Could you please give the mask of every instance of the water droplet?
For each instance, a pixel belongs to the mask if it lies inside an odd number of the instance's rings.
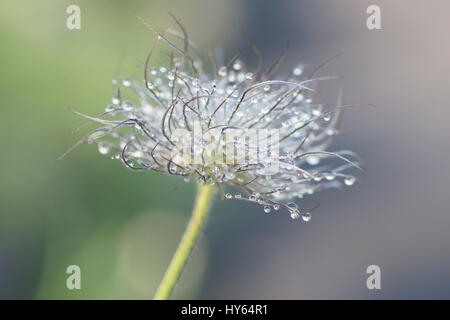
[[[237,77],[237,81],[240,82],[242,82],[246,80],[246,77],[244,73],[240,72],[241,73],[238,73]]]
[[[246,79],[249,80],[253,79],[253,73],[249,72],[247,73],[246,74]]]
[[[289,210],[290,212],[290,217],[295,220],[300,218],[301,217],[300,213],[298,209],[293,209]]]
[[[240,70],[242,66],[242,62],[240,60],[236,60],[234,64],[233,65],[233,69],[238,70]]]
[[[114,105],[109,105],[105,107],[105,112],[110,112],[114,111],[115,107]]]
[[[228,194],[225,194],[225,198],[230,199],[232,198],[232,195],[230,193],[226,193]]]
[[[303,72],[303,66],[300,65],[300,66],[295,67],[292,72],[293,72],[293,75],[296,76],[300,76]]]
[[[350,186],[354,184],[356,180],[354,177],[348,177],[344,179],[344,181],[345,185]]]
[[[219,68],[218,73],[219,76],[224,77],[227,75],[227,68],[224,66],[223,66]]]
[[[271,211],[271,207],[266,205],[265,207],[264,205],[264,212],[266,213],[270,213]]]
[[[239,193],[236,193],[234,197],[239,199],[240,198],[243,196]]]
[[[236,75],[235,71],[232,70],[232,72],[231,70],[228,76],[228,81],[231,82],[235,82],[236,80]]]
[[[115,95],[112,99],[112,102],[114,105],[118,105],[120,103],[120,99],[116,96]]]
[[[270,85],[265,85],[267,86],[264,86],[263,90],[267,92],[268,91],[270,90]]]
[[[104,155],[108,154],[110,150],[109,146],[106,145],[102,143],[99,143],[98,146],[99,153]]]
[[[276,204],[276,205],[273,206],[273,208],[276,212],[277,211],[280,209],[280,206]]]
[[[313,116],[316,116],[317,117],[321,115],[321,109],[319,108],[314,108],[311,112]]]
[[[226,172],[225,174],[225,178],[228,180],[233,180],[236,176],[234,172]]]
[[[306,222],[309,222],[311,219],[311,214],[310,212],[306,212],[302,214],[302,220]]]
[[[335,176],[334,174],[328,173],[326,175],[325,173],[325,178],[330,181],[333,180],[334,180]]]
[[[127,100],[122,103],[122,107],[124,111],[131,111],[132,109],[133,103],[130,101]]]
[[[124,78],[122,82],[125,87],[130,87],[132,83],[131,81],[132,80],[128,78]]]
[[[306,162],[310,165],[314,166],[319,164],[320,160],[320,158],[316,156],[309,156],[308,158],[307,156]]]
[[[298,207],[296,203],[292,202],[291,202],[287,204],[287,207],[291,210],[296,210]]]

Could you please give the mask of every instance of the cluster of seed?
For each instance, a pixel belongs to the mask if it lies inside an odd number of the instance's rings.
[[[326,152],[333,137],[338,133],[337,126],[341,111],[339,106],[327,107],[314,96],[314,88],[319,81],[329,79],[316,77],[312,74],[306,75],[303,65],[294,67],[291,73],[283,77],[273,77],[274,66],[262,73],[257,66],[252,72],[239,56],[226,63],[220,64],[213,58],[206,58],[200,54],[191,42],[178,36],[179,40],[184,40],[184,47],[175,45],[177,33],[173,33],[175,40],[171,40],[167,34],[158,34],[174,51],[165,66],[149,67],[150,55],[145,63],[143,80],[124,79],[112,81],[116,88],[111,104],[107,106],[101,116],[88,118],[103,125],[86,136],[85,142],[98,144],[99,153],[112,155],[112,159],[120,159],[128,167],[135,170],[151,170],[182,176],[187,181],[195,179],[202,183],[217,185],[222,189],[224,185],[239,188],[238,194],[224,193],[224,199],[239,199],[261,204],[266,214],[286,207],[293,219],[311,220],[311,213],[297,208],[295,201],[322,189],[355,184],[355,177],[347,173],[348,169],[358,166],[358,158],[350,151]],[[173,138],[172,134],[176,129],[193,130],[194,123],[199,123],[202,131],[206,132],[214,128],[237,128],[244,131],[251,129],[277,129],[279,133],[279,155],[277,159],[262,156],[258,164],[218,164],[207,159],[200,164],[179,163],[174,153],[182,142]],[[194,152],[201,153],[208,147],[208,141],[199,140],[193,147]],[[331,165],[331,157],[342,161],[340,165]],[[270,170],[275,164],[279,168],[275,173]],[[124,95],[131,96],[133,100],[124,100]]]

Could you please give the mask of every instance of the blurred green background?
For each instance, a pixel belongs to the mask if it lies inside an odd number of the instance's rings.
[[[383,31],[368,31],[365,27],[366,11],[369,1],[237,0],[154,1],[58,0],[29,1],[1,0],[0,5],[0,66],[1,120],[0,183],[0,299],[43,299],[146,299],[151,297],[176,246],[191,210],[195,186],[178,179],[150,172],[134,172],[98,153],[94,146],[84,144],[61,161],[55,160],[92,127],[73,132],[85,121],[73,113],[70,108],[92,115],[98,114],[110,103],[113,78],[141,77],[141,66],[155,38],[139,20],[139,15],[156,28],[165,29],[172,23],[168,11],[180,17],[194,39],[203,47],[223,47],[227,57],[246,46],[240,30],[247,31],[267,56],[266,65],[290,39],[291,49],[287,62],[317,65],[337,53],[342,53],[342,60],[336,63],[348,78],[345,89],[346,103],[377,103],[378,110],[349,112],[333,149],[350,148],[366,159],[368,170],[362,177],[363,182],[344,192],[328,191],[305,200],[304,208],[321,201],[321,208],[309,224],[295,223],[285,214],[265,215],[258,206],[217,200],[206,230],[175,291],[175,298],[450,298],[450,248],[448,200],[449,161],[447,120],[450,115],[448,90],[450,45],[448,38],[449,23],[445,15],[450,6],[444,2],[377,1],[382,7]],[[365,288],[366,266],[380,264],[383,274],[383,290],[371,293]],[[66,290],[66,268],[73,264],[81,266],[81,290]],[[81,7],[81,30],[68,30],[66,9],[72,3]]]
[[[129,3],[122,1],[76,1],[81,8],[81,30],[71,31],[66,28],[66,8],[74,1],[2,1],[0,5],[1,87],[3,124],[1,125],[2,145],[0,172],[1,213],[0,234],[2,255],[0,296],[4,298],[147,298],[151,296],[184,227],[184,218],[190,209],[194,187],[172,178],[152,173],[136,174],[124,168],[119,162],[100,155],[94,146],[83,146],[61,161],[55,160],[93,126],[74,132],[85,121],[71,112],[70,108],[89,114],[98,114],[111,101],[113,77],[142,76],[139,67],[155,38],[137,18],[138,14],[156,26],[167,25],[170,16],[154,10],[160,4],[144,1]],[[194,296],[203,267],[205,252],[201,245],[178,292]],[[66,268],[72,264],[80,265],[82,272],[82,290],[69,291],[65,288]]]

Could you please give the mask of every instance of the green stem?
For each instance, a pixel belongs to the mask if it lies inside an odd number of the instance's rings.
[[[196,241],[199,235],[207,216],[209,206],[213,197],[215,186],[200,184],[198,187],[195,205],[189,223],[174,255],[154,296],[154,300],[164,300],[168,299],[173,290],[176,283],[177,282]]]

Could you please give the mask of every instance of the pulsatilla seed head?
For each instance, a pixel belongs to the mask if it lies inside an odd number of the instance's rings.
[[[238,54],[227,63],[220,64],[213,55],[202,55],[188,38],[180,24],[181,32],[170,30],[156,35],[171,49],[167,64],[152,66],[150,62],[153,49],[145,61],[143,79],[127,79],[112,81],[116,88],[112,101],[98,117],[84,116],[103,125],[86,136],[83,142],[97,143],[101,154],[112,154],[112,158],[119,159],[129,168],[135,170],[151,170],[181,176],[186,180],[195,179],[201,183],[239,188],[239,193],[224,193],[225,199],[238,199],[258,203],[264,206],[264,212],[286,208],[294,219],[301,218],[306,222],[311,218],[310,211],[299,210],[294,202],[321,189],[353,184],[357,178],[345,172],[354,167],[359,168],[359,158],[352,151],[326,151],[332,139],[338,132],[338,126],[343,106],[339,103],[331,107],[324,104],[315,96],[315,88],[319,82],[334,77],[317,77],[317,69],[307,75],[302,65],[294,67],[290,73],[284,76],[273,76],[285,52],[265,73],[260,70],[259,51],[253,46],[258,62],[252,71]],[[331,158],[338,159],[341,163],[333,166]]]

